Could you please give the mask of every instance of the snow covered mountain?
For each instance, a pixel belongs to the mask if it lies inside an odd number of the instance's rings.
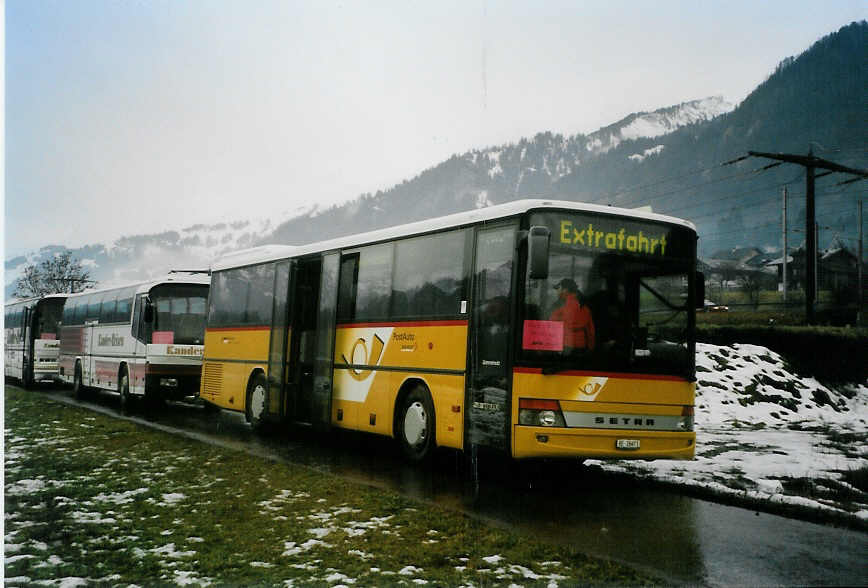
[[[595,132],[588,136],[589,141],[586,146],[587,151],[594,154],[606,153],[624,141],[645,138],[654,138],[673,132],[678,129],[695,123],[707,121],[733,110],[735,106],[719,95],[692,101],[653,112],[633,114],[614,124]]]
[[[507,175],[502,164],[508,162],[518,169],[518,175],[515,179],[515,194],[520,193],[532,177],[537,184],[544,177],[550,184],[574,172],[577,168],[610,151],[624,142],[661,137],[686,126],[707,121],[733,110],[734,105],[718,96],[688,102],[650,112],[634,113],[613,124],[586,135],[579,134],[568,137],[546,133],[537,134],[532,140],[472,152],[464,156],[474,165],[482,167],[490,178]],[[641,155],[633,156],[643,158],[664,150],[661,145],[644,151]],[[477,202],[477,206],[486,204],[489,199],[481,197]]]

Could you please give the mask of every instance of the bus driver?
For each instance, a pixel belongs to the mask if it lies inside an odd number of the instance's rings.
[[[595,346],[595,328],[590,308],[583,303],[583,296],[579,290],[575,281],[569,278],[564,278],[554,286],[561,304],[551,312],[550,321],[563,322],[564,351],[568,353],[574,350],[593,350]]]

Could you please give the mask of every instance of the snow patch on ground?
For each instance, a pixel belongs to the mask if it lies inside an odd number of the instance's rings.
[[[801,377],[788,371],[780,355],[764,347],[744,344],[725,346],[698,344],[695,425],[697,437],[696,458],[692,461],[657,460],[649,462],[587,460],[606,470],[651,477],[658,480],[766,501],[831,511],[868,521],[868,495],[849,485],[847,475],[868,468],[868,385],[855,385],[838,389],[829,388],[812,378]],[[844,504],[827,488],[843,489],[855,502]]]

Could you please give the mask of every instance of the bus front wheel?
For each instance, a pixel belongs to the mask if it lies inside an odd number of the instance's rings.
[[[73,386],[73,395],[78,400],[83,400],[86,396],[86,391],[83,382],[81,363],[78,362],[75,364]]]
[[[25,367],[23,372],[22,381],[23,386],[26,390],[34,387],[35,382],[33,370],[33,366],[31,365]]]
[[[121,368],[118,380],[118,389],[120,397],[120,409],[123,414],[127,414],[130,410],[131,400],[129,388],[129,377],[128,368],[125,366]]]
[[[397,436],[404,454],[411,462],[422,462],[429,458],[435,449],[435,418],[432,400],[428,391],[424,386],[418,385],[403,399],[397,417]]]

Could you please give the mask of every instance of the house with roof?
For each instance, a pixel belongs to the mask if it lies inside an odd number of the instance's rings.
[[[855,294],[858,287],[858,258],[844,243],[837,235],[826,249],[817,252],[817,288],[839,292],[850,290]],[[803,289],[806,270],[806,246],[804,242],[787,255],[787,276],[788,288],[795,289]],[[767,262],[767,266],[776,270],[778,282],[782,284],[783,274],[783,256]]]

